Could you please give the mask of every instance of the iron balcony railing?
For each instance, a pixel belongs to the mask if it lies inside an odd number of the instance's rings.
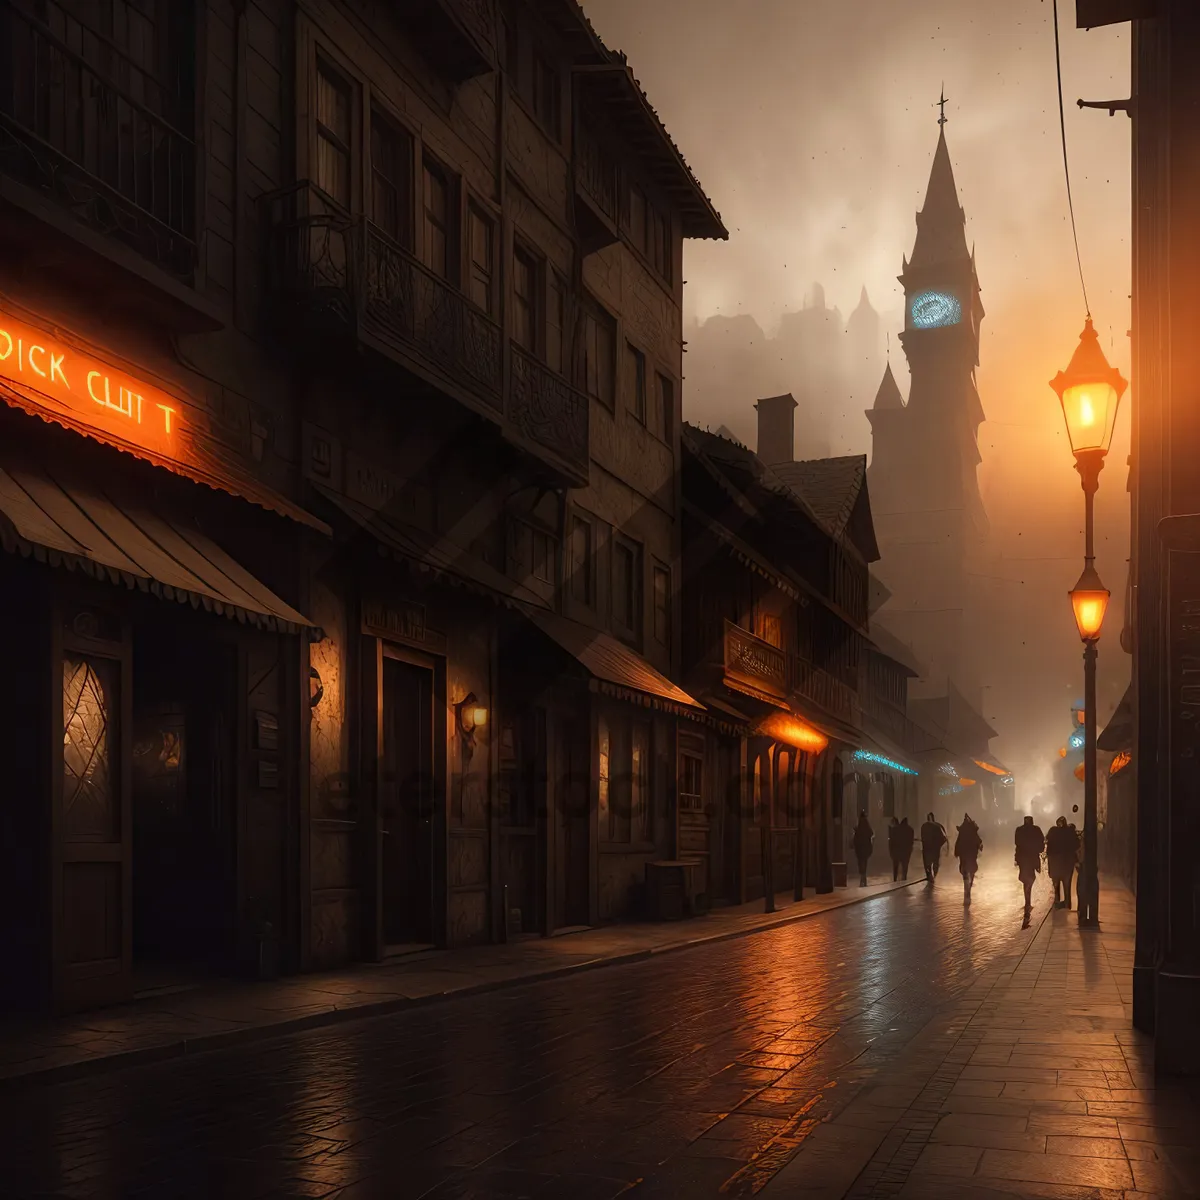
[[[121,242],[177,277],[190,281],[195,264],[194,222],[195,146],[180,126],[188,107],[182,98],[184,72],[181,58],[171,64],[179,74],[169,83],[155,77],[113,43],[77,20],[54,0],[0,0],[0,172],[54,199],[86,225]]]
[[[566,464],[574,476],[585,478],[588,470],[588,401],[581,391],[517,345],[509,345],[507,369],[502,327],[461,292],[368,220],[345,212],[311,183],[305,182],[269,197],[271,237],[270,284],[276,318],[305,336],[339,330],[355,339],[365,335],[403,364],[464,399],[470,406],[503,417],[509,431]]]

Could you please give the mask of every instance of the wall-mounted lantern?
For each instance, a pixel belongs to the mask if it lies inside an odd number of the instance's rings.
[[[477,731],[487,725],[489,714],[487,707],[480,704],[473,690],[454,706],[456,723],[459,733],[462,738],[464,757],[469,757],[475,748]]]

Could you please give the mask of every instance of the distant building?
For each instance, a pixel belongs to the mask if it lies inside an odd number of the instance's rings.
[[[969,248],[944,131],[938,142],[924,206],[917,218],[918,233],[911,260],[906,259],[900,279],[906,292],[905,327],[900,339],[913,379],[906,405],[888,364],[869,416],[874,440],[869,482],[882,559],[877,570],[892,595],[880,617],[929,666],[928,686],[941,695],[951,679],[975,702],[977,688],[971,630],[971,578],[986,546],[988,524],[978,484],[978,427],[985,418],[975,382],[983,309],[973,253]]]

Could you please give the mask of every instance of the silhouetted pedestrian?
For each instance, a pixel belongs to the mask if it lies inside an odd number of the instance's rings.
[[[1034,822],[1033,817],[1027,815],[1022,825],[1018,826],[1014,836],[1015,850],[1014,861],[1019,870],[1019,878],[1024,887],[1025,905],[1025,925],[1028,926],[1030,912],[1032,907],[1031,896],[1032,887],[1041,868],[1041,856],[1046,844],[1046,840],[1041,829]]]
[[[936,821],[934,813],[929,812],[921,831],[923,861],[927,882],[932,884],[939,870],[942,848],[949,842],[944,827]]]
[[[868,820],[866,812],[862,811],[853,833],[852,842],[859,869],[861,887],[867,886],[867,869],[873,846],[873,830]]]
[[[900,876],[902,857],[900,846],[900,827],[898,819],[893,816],[887,830],[888,836],[888,849],[893,868],[893,881],[899,880]]]
[[[964,814],[963,824],[957,828],[957,836],[954,851],[955,856],[959,859],[960,869],[964,882],[964,906],[969,906],[972,886],[978,867],[978,858],[983,849],[983,845],[978,826],[968,814]]]
[[[897,836],[900,842],[901,860],[901,878],[907,881],[910,862],[914,847],[915,837],[915,831],[909,823],[907,816],[901,820]]]
[[[1071,886],[1080,846],[1077,832],[1069,826],[1065,817],[1059,817],[1055,825],[1046,836],[1046,852],[1049,872],[1054,885],[1054,907],[1071,909]]]

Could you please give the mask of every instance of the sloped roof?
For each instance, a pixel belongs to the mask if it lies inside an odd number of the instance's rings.
[[[873,405],[873,410],[901,409],[905,407],[903,397],[896,381],[889,362],[888,362]]]
[[[889,631],[885,626],[873,621],[869,628],[870,641],[880,653],[903,666],[914,676],[919,677],[924,674],[924,669],[910,647]]]
[[[933,265],[970,260],[970,255],[965,236],[965,213],[959,202],[957,189],[943,127],[936,149],[924,205],[917,218],[918,233],[911,258],[907,265],[922,268]]]
[[[795,491],[799,492],[826,528],[839,535],[845,532],[856,502],[866,482],[866,455],[855,455],[772,465],[771,470]]]
[[[1115,711],[1097,739],[1097,748],[1107,752],[1117,752],[1131,748],[1133,739],[1132,682],[1127,688]]]

